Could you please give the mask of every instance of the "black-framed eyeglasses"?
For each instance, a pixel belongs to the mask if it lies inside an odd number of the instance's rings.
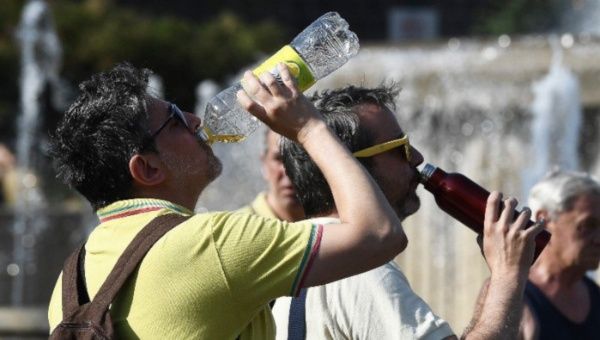
[[[168,117],[161,125],[156,131],[151,134],[151,138],[155,138],[167,125],[170,121],[170,120],[174,118],[179,120],[187,129],[191,131],[190,126],[190,125],[185,117],[184,113],[174,104],[170,102],[168,109],[169,115]]]

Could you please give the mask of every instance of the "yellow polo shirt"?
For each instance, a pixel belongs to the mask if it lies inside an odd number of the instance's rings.
[[[164,235],[150,250],[133,276],[124,286],[111,306],[111,314],[117,336],[124,339],[233,339],[269,339],[275,336],[274,322],[267,303],[278,296],[295,295],[318,249],[323,227],[307,222],[289,223],[242,213],[216,212],[195,215]],[[92,232],[86,244],[85,274],[88,293],[93,298],[120,255],[139,231],[156,216],[169,213],[192,215],[191,211],[169,202],[155,199],[135,199],[116,202],[98,211],[101,223]],[[49,312],[50,329],[54,329],[62,319],[62,285],[60,276],[51,297]]]

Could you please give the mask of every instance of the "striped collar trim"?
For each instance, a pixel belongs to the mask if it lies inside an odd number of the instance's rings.
[[[102,223],[114,219],[157,210],[166,209],[171,210],[184,215],[190,215],[194,213],[186,208],[168,201],[157,199],[129,199],[115,202],[97,211],[97,215]]]

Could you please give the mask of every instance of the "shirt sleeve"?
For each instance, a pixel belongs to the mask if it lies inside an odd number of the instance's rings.
[[[213,240],[224,274],[227,280],[232,294],[239,302],[251,305],[261,305],[281,296],[296,294],[318,250],[322,230],[322,226],[314,224],[310,221],[291,223],[249,214],[235,213],[215,215],[211,224]]]

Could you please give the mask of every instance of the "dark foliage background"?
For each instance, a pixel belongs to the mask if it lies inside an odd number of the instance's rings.
[[[127,60],[138,66],[151,68],[163,79],[166,98],[180,103],[181,107],[192,110],[195,102],[194,93],[195,86],[203,79],[221,81],[262,56],[275,50],[284,43],[285,31],[279,24],[268,20],[248,24],[232,13],[223,12],[206,21],[196,22],[169,14],[156,14],[140,12],[134,8],[120,6],[110,1],[73,1],[58,0],[50,2],[57,31],[63,48],[62,77],[75,89],[77,84],[94,73],[108,68],[120,61]],[[0,9],[0,100],[0,142],[9,143],[14,140],[15,121],[18,111],[18,87],[20,63],[19,48],[16,35],[24,0],[3,0]],[[44,126],[51,131],[56,120],[51,109],[47,108]]]

